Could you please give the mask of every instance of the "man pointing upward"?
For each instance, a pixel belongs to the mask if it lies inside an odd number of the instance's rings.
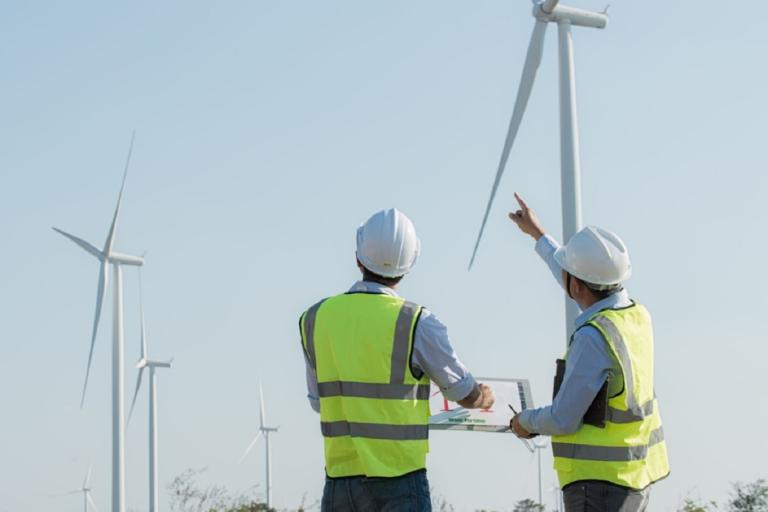
[[[647,510],[650,485],[670,474],[660,415],[654,388],[654,342],[650,313],[630,298],[622,283],[632,274],[629,254],[623,241],[612,232],[593,226],[586,227],[574,235],[564,247],[545,232],[536,215],[519,195],[515,195],[521,209],[509,214],[510,219],[524,232],[536,240],[536,249],[568,296],[578,304],[582,312],[576,320],[564,359],[559,361],[553,402],[550,406],[522,411],[511,420],[511,427],[519,437],[527,438],[539,434],[552,436],[554,464],[563,493],[566,512],[631,512]]]

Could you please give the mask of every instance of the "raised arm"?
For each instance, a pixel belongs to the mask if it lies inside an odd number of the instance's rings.
[[[554,259],[554,253],[561,246],[554,238],[547,234],[540,222],[536,214],[516,192],[515,197],[520,207],[517,211],[509,213],[509,217],[523,233],[530,235],[536,242],[536,251],[549,267],[553,276],[561,287],[563,287],[563,278],[561,268]]]

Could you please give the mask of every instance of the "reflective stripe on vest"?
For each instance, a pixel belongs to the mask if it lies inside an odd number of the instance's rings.
[[[606,420],[613,423],[622,424],[631,423],[644,420],[642,419],[653,414],[654,408],[655,397],[641,405],[637,404],[634,386],[634,378],[632,370],[632,363],[627,346],[621,334],[614,324],[608,319],[602,316],[598,316],[592,320],[599,325],[612,339],[615,351],[621,361],[621,365],[624,370],[625,388],[628,406],[627,410],[618,409],[610,405],[607,406]]]
[[[406,399],[429,400],[430,385],[410,384],[382,384],[342,381],[331,381],[329,382],[323,382],[318,384],[319,397],[324,398],[340,396],[382,399]]]
[[[390,384],[378,384],[342,381],[337,381],[318,383],[320,397],[344,396],[351,397],[394,399],[410,399],[429,400],[430,385],[404,385],[405,373],[409,363],[409,358],[411,338],[411,327],[415,318],[420,312],[421,307],[411,302],[405,301],[399,313],[396,322],[391,361],[391,369]],[[304,323],[305,327],[306,349],[312,367],[316,370],[316,358],[314,336],[314,329],[317,313],[324,300],[314,305],[306,312]]]
[[[311,307],[304,316],[304,326],[305,348],[307,356],[313,369],[316,369],[316,359],[314,339],[314,335],[315,323],[318,310],[325,300],[325,298]]]
[[[315,370],[320,406],[321,426],[325,447],[326,473],[331,477],[363,475],[371,477],[388,477],[399,476],[425,467],[428,449],[429,377],[413,375],[410,365],[414,331],[422,307],[399,298],[381,294],[352,293],[329,298],[313,306],[303,315],[300,323],[304,349],[308,362]]]
[[[555,457],[559,457],[584,460],[613,462],[642,460],[647,457],[648,449],[663,441],[664,439],[663,429],[661,427],[651,432],[649,443],[646,445],[624,447],[602,446],[588,445],[580,444],[552,443],[553,453]]]
[[[321,428],[322,434],[327,437],[338,437],[342,436],[361,437],[375,439],[398,440],[426,440],[428,437],[428,426],[424,425],[394,425],[370,423],[362,423],[341,421],[335,422],[321,422]]]
[[[623,389],[619,395],[609,398],[605,429],[583,424],[574,434],[552,436],[552,446],[555,466],[561,487],[577,481],[588,480],[607,481],[630,488],[641,489],[666,476],[669,471],[664,435],[656,397],[653,391],[653,334],[649,315],[643,306],[634,304],[628,308],[603,310],[586,322],[600,332],[621,368],[623,379]]]

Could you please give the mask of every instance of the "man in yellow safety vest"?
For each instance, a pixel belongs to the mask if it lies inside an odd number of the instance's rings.
[[[495,400],[491,389],[475,380],[456,356],[444,325],[428,310],[398,296],[394,289],[415,264],[421,246],[412,223],[400,210],[388,209],[376,213],[357,229],[356,261],[363,277],[345,293],[322,300],[303,313],[300,319],[300,329],[306,365],[308,396],[311,406],[319,413],[324,444],[326,480],[321,507],[322,511],[431,511],[431,502],[425,467],[428,448],[428,428],[430,379],[437,384],[445,397],[467,408],[489,408]]]
[[[575,324],[564,359],[559,361],[553,401],[550,406],[524,411],[512,418],[511,425],[517,436],[528,438],[538,434],[552,436],[554,464],[562,490],[566,512],[637,512],[647,510],[650,485],[670,474],[660,414],[654,388],[654,347],[651,317],[643,306],[630,299],[622,283],[630,276],[631,268],[628,251],[622,240],[612,232],[591,226],[578,231],[563,248],[544,231],[534,211],[516,194],[520,209],[509,215],[520,230],[536,239],[536,251],[545,261],[570,298],[578,304],[582,311]]]

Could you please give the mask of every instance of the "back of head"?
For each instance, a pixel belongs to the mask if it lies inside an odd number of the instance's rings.
[[[411,270],[415,264],[420,250],[420,242],[417,236],[412,222],[406,215],[393,207],[374,214],[363,224],[357,229],[357,258],[364,267],[374,274],[389,278],[395,278],[403,276]]]
[[[623,241],[613,232],[593,226],[588,226],[574,235],[565,246],[557,250],[554,256],[561,268],[573,276],[587,283],[590,288],[601,290],[609,289],[617,286],[630,277],[632,268],[627,248]]]

